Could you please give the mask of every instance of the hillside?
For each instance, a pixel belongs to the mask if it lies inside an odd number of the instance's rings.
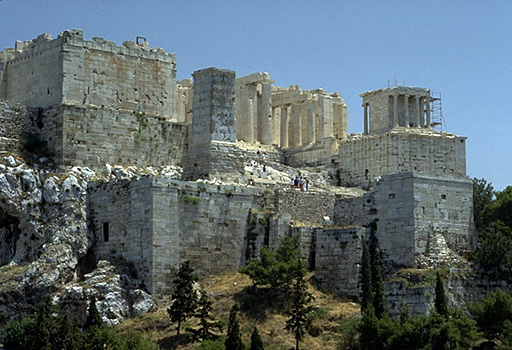
[[[284,312],[287,302],[283,294],[273,293],[263,288],[257,293],[252,292],[252,282],[247,276],[239,273],[228,273],[199,281],[201,287],[207,291],[213,303],[213,316],[227,326],[229,312],[234,303],[239,303],[242,310],[239,314],[240,318],[240,326],[244,342],[248,343],[253,327],[257,326],[265,346],[274,345],[274,349],[287,349],[294,346],[294,337],[284,328],[287,317]],[[309,333],[301,344],[303,349],[335,349],[340,321],[356,316],[359,311],[359,305],[319,291],[313,284],[313,276],[309,275],[309,290],[316,297],[312,304],[316,309],[317,316]],[[187,332],[181,339],[181,345],[176,337],[176,327],[171,322],[166,310],[170,303],[169,297],[157,303],[153,310],[136,318],[129,319],[117,327],[124,329],[134,328],[142,331],[160,345],[162,349],[193,350],[200,342],[187,342]],[[186,322],[185,327],[194,326],[197,320],[191,319]]]

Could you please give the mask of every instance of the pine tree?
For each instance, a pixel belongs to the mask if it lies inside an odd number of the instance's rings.
[[[235,304],[231,309],[228,323],[227,336],[225,342],[225,350],[244,350],[244,345],[242,341],[238,318],[238,306]]]
[[[254,327],[253,331],[251,335],[251,342],[250,349],[248,350],[264,350],[264,345],[260,335],[259,334],[257,327]]]
[[[311,318],[308,317],[312,309],[308,304],[313,300],[313,296],[307,291],[306,281],[305,280],[301,262],[299,260],[299,274],[296,279],[294,286],[292,307],[289,313],[290,318],[286,322],[286,329],[293,333],[296,341],[296,350],[299,350],[299,342],[302,340],[311,324]]]
[[[193,270],[190,266],[190,261],[185,261],[180,267],[177,276],[173,281],[175,287],[175,291],[172,296],[173,303],[168,310],[168,313],[172,321],[178,323],[177,328],[177,336],[180,336],[180,331],[181,323],[186,320],[189,316],[193,315],[196,309],[197,303],[197,297],[194,288],[195,277],[193,275]]]
[[[443,284],[443,283],[440,275],[438,271],[436,275],[435,297],[435,308],[436,312],[440,314],[440,315],[447,316],[448,312],[447,302]]]

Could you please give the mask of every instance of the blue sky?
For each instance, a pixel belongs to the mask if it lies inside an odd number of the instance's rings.
[[[360,132],[362,128],[361,92],[388,87],[388,82],[429,88],[442,95],[442,111],[448,132],[467,137],[467,174],[471,177],[485,178],[500,190],[512,183],[512,113],[507,104],[512,100],[512,1],[392,1],[329,1],[277,1],[227,1],[43,0],[0,0],[0,49],[14,46],[15,40],[30,40],[45,32],[55,37],[65,29],[79,28],[84,30],[84,37],[89,40],[97,36],[120,44],[125,40],[134,40],[138,36],[146,37],[151,47],[160,47],[177,55],[178,79],[190,78],[193,71],[211,66],[235,70],[238,77],[265,70],[279,86],[299,85],[305,89],[322,88],[330,92],[339,91],[348,105],[349,132]]]

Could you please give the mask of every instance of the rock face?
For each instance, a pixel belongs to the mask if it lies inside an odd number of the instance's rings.
[[[0,243],[0,323],[29,311],[31,306],[48,297],[58,300],[78,313],[79,317],[85,321],[85,311],[89,297],[95,295],[98,299],[98,309],[107,323],[114,324],[126,317],[149,310],[153,302],[147,293],[131,285],[128,265],[123,262],[115,264],[100,261],[95,267],[88,254],[90,248],[89,232],[86,213],[87,207],[87,182],[97,177],[94,172],[86,168],[75,167],[63,173],[56,174],[51,171],[51,164],[31,167],[12,156],[0,157]],[[111,177],[134,176],[134,172],[117,170],[110,173]]]

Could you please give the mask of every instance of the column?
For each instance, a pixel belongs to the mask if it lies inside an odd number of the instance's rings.
[[[396,90],[393,96],[393,116],[392,127],[394,127],[398,125],[398,91]]]
[[[404,95],[404,99],[405,113],[405,126],[408,127],[410,126],[410,122],[409,107],[409,95],[405,94],[407,95]]]
[[[363,104],[364,116],[364,122],[363,120],[364,126],[364,134],[368,134],[368,104]]]
[[[246,142],[253,143],[257,137],[257,133],[255,133],[255,129],[256,131],[258,126],[257,119],[258,114],[257,111],[257,87],[255,84],[247,85],[248,95],[248,118],[247,129]]]
[[[273,126],[271,102],[271,83],[262,83],[262,89],[261,104],[258,109],[259,122],[258,123],[258,138],[261,143],[267,145],[271,145],[273,141]]]
[[[416,110],[416,121],[415,125],[416,127],[420,127],[422,126],[421,121],[421,112],[420,105],[419,96],[415,96]]]
[[[280,141],[280,145],[283,149],[284,148],[288,147],[288,106],[282,106],[281,109],[281,126]]]
[[[248,103],[247,104],[248,108],[247,115],[247,130],[245,142],[252,143],[254,142],[254,136],[253,132],[254,126],[254,107],[253,109],[254,102],[252,99],[248,99]]]
[[[314,101],[313,103],[312,101],[308,103],[307,108],[307,143],[314,143],[315,141],[315,108]]]
[[[430,103],[430,99],[428,95],[425,99],[426,115],[426,124],[425,126],[429,128],[431,125],[431,118]]]
[[[290,116],[289,121],[290,121],[289,142],[289,147],[295,147],[301,145],[301,124],[300,105],[297,103],[293,103],[290,108]]]

